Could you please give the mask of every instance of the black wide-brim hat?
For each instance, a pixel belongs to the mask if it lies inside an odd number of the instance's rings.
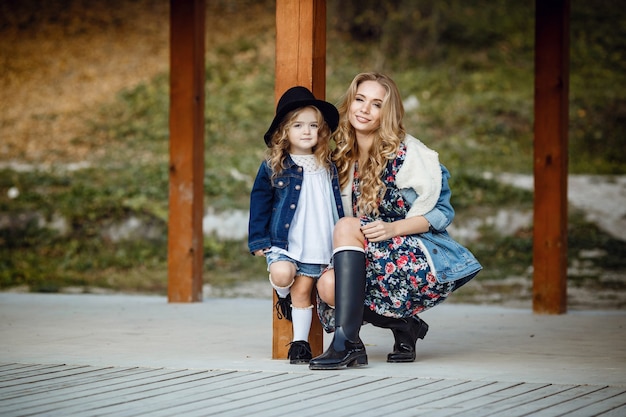
[[[276,114],[268,130],[264,136],[265,143],[269,148],[272,135],[279,126],[285,116],[291,111],[302,107],[313,106],[319,109],[322,114],[332,133],[337,129],[339,121],[339,114],[337,108],[331,103],[321,100],[316,99],[310,90],[302,86],[297,86],[291,88],[284,93],[279,100],[277,105]]]

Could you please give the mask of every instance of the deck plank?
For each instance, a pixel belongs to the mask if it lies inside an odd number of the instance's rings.
[[[131,386],[127,387],[116,395],[102,394],[104,395],[94,395],[89,398],[70,407],[64,407],[61,409],[63,416],[80,415],[87,411],[100,415],[110,414],[109,410],[131,408],[137,406],[143,402],[150,401],[155,398],[166,393],[184,391],[191,384],[213,378],[211,374],[205,371],[201,372],[195,371],[172,377],[150,382],[150,383]]]
[[[88,396],[98,392],[104,387],[111,387],[125,380],[129,380],[133,377],[141,378],[159,371],[153,369],[139,368],[111,368],[109,373],[98,373],[88,376],[83,377],[77,376],[75,379],[59,381],[54,385],[49,384],[36,386],[28,389],[23,389],[23,392],[15,392],[21,387],[15,387],[8,398],[15,404],[26,402],[32,405],[39,403],[54,401],[61,396],[70,394]],[[233,373],[230,371],[222,371],[225,373]]]
[[[465,390],[456,392],[439,399],[430,402],[427,407],[420,407],[420,410],[428,409],[432,416],[446,417],[456,415],[465,410],[475,407],[479,407],[489,402],[497,401],[505,392],[511,393],[518,392],[523,384],[516,382],[490,382],[483,385],[471,386],[465,386]],[[398,413],[391,413],[390,415],[398,415]]]
[[[34,414],[39,413],[52,412],[65,409],[76,405],[80,407],[87,403],[98,400],[100,398],[107,398],[112,401],[119,396],[120,392],[130,391],[156,383],[169,380],[189,374],[195,374],[199,371],[163,370],[155,370],[147,375],[132,376],[128,378],[121,378],[116,381],[103,381],[91,384],[88,391],[76,392],[73,390],[68,390],[55,396],[53,400],[46,398],[34,399],[26,404],[18,403],[11,407],[6,408],[4,411],[9,412],[22,410],[26,412]],[[0,416],[3,410],[0,407]]]
[[[311,377],[307,375],[281,374],[271,379],[258,379],[244,390],[238,388],[244,381],[240,379],[227,386],[225,383],[226,379],[218,378],[210,383],[206,380],[193,383],[185,384],[184,390],[164,393],[155,398],[150,398],[142,407],[142,414],[126,409],[125,404],[107,408],[107,412],[118,417],[131,417],[143,414],[152,415],[160,411],[168,409],[170,405],[182,402],[194,403],[206,398],[207,394],[218,387],[223,387],[225,392],[220,397],[231,402],[236,400],[238,404],[249,404],[254,401],[264,401],[264,394],[281,391],[286,387],[296,383],[301,384]],[[215,410],[215,404],[210,409]]]
[[[28,368],[24,370],[20,369],[14,369],[0,375],[0,388],[7,382],[11,383],[17,381],[21,379],[26,378],[33,376],[37,376],[55,373],[64,370],[78,368],[83,366],[68,366],[61,364],[54,365],[36,365]]]
[[[257,415],[262,416],[272,416],[272,413],[287,414],[297,404],[299,410],[316,409],[320,404],[331,403],[336,404],[332,414],[339,416],[342,411],[342,403],[345,398],[349,398],[353,395],[357,395],[365,390],[372,390],[371,398],[373,403],[380,402],[380,398],[376,393],[376,387],[385,377],[362,376],[357,379],[347,381],[340,389],[330,386],[314,392],[307,392],[307,398],[293,398],[287,403],[269,407]],[[455,384],[459,381],[421,379],[417,379],[411,380],[413,384],[424,387],[429,387]],[[347,411],[350,415],[354,415],[352,408],[348,406]],[[355,375],[354,371],[348,373]],[[368,410],[373,407],[367,407]]]
[[[313,408],[303,410],[298,414],[303,417],[315,416],[321,413],[330,413],[330,415],[337,416],[346,409],[350,410],[363,405],[367,408],[370,401],[380,401],[380,398],[386,398],[400,392],[408,392],[421,386],[437,382],[437,380],[429,379],[388,378],[359,386],[352,395],[346,396],[340,400],[321,402]]]
[[[33,364],[11,363],[2,363],[4,364],[0,364],[0,375],[8,371],[11,371],[15,369],[25,369],[38,366],[42,366],[43,365]]]
[[[429,415],[445,417],[458,414],[467,409],[485,404],[488,401],[494,401],[504,392],[508,390],[519,389],[519,383],[507,382],[491,382],[483,381],[482,384],[470,385],[462,385],[456,392],[450,391],[446,396],[435,399],[431,399],[428,404],[419,406],[420,411],[425,410],[429,410]],[[422,395],[419,391],[415,391],[412,396]],[[391,417],[398,413],[390,413]]]
[[[569,413],[568,412],[568,417],[584,417],[593,415],[594,416],[603,416],[612,414],[615,415],[616,410],[622,409],[623,410],[626,403],[626,388],[620,387],[624,389],[625,391],[601,400],[591,402],[587,405]],[[616,414],[623,417],[626,414]]]
[[[622,405],[620,406],[600,415],[602,416],[599,417],[621,417],[626,416],[626,405]]]
[[[114,368],[108,367],[87,367],[83,366],[74,368],[69,367],[54,373],[39,374],[21,378],[17,378],[13,380],[8,380],[0,383],[0,387],[5,392],[13,390],[19,390],[25,387],[43,386],[50,385],[56,385],[64,379],[71,380],[76,380],[89,375],[94,375],[105,374],[111,371]]]
[[[340,383],[348,383],[354,382],[358,384],[366,384],[365,379],[359,377],[358,381],[354,378],[344,379],[340,382],[336,374],[327,376],[324,372],[313,374],[308,374],[316,377],[316,384],[300,384],[299,380],[297,384],[292,384],[284,389],[282,393],[283,397],[287,398],[292,402],[296,401],[300,403],[308,397],[309,393],[314,393],[318,390],[326,386],[333,386],[337,388],[341,387]],[[270,412],[275,408],[266,406],[264,397],[256,399],[254,403],[246,404],[245,403],[237,404],[236,410],[244,414],[254,410],[255,415],[263,415],[264,410]],[[219,415],[226,412],[234,411],[235,406],[221,406],[223,407],[211,408],[212,415]],[[318,400],[315,409],[318,415],[326,411],[323,406],[325,403]],[[376,379],[381,388],[391,383],[388,378]],[[307,415],[307,408],[299,408],[298,415],[303,417]],[[353,401],[358,394],[353,394],[350,397]],[[278,406],[278,402],[273,402],[272,406]],[[275,398],[280,397],[275,394]],[[281,400],[281,404],[286,402]]]
[[[570,399],[574,399],[585,396],[595,402],[594,394],[604,387],[592,386],[575,386],[574,388],[535,400],[519,406],[512,410],[507,410],[507,417],[516,417],[532,415],[539,413],[546,416],[557,416],[564,415],[562,411],[565,407],[565,405]]]
[[[206,385],[202,399],[209,397],[216,404],[220,404],[224,402],[230,401],[227,394],[239,390],[243,390],[247,391],[259,385],[271,385],[275,383],[287,374],[251,372],[249,373],[240,373],[239,377],[235,380],[231,378],[224,383],[224,380],[217,381],[204,379],[204,380],[193,381],[193,383],[203,383],[210,382],[212,387]],[[160,395],[178,393],[182,394],[181,398],[171,398],[178,403],[189,401],[183,399],[189,385],[187,382],[184,386],[168,386],[141,392],[131,395],[126,395],[118,400],[118,404],[104,404],[105,410],[101,415],[112,414],[117,416],[116,411],[119,409],[123,409],[134,403],[138,404],[152,401],[156,396]],[[175,414],[170,412],[169,415],[179,415],[178,411]],[[153,412],[148,415],[154,415]]]
[[[575,398],[571,398],[559,405],[559,410],[560,414],[555,415],[568,415],[582,408],[594,403],[603,401],[607,399],[623,393],[626,389],[625,387],[604,387],[596,386],[598,390]],[[626,415],[626,413],[621,415]]]
[[[117,417],[125,416],[127,417],[148,415],[154,417],[161,415],[166,416],[179,415],[179,413],[171,411],[173,409],[185,408],[198,402],[204,400],[208,397],[213,398],[214,392],[221,388],[240,386],[247,383],[251,380],[266,380],[267,378],[262,373],[254,371],[247,372],[219,371],[209,371],[212,377],[209,379],[193,381],[184,385],[184,390],[170,391],[157,397],[147,397],[143,399],[137,399],[134,404],[129,404],[129,407],[113,414]],[[99,415],[110,415],[109,410],[116,410],[110,406],[107,410],[101,410]],[[223,398],[217,398],[215,403],[220,403],[227,400]]]
[[[547,397],[567,391],[571,390],[575,387],[571,385],[552,385],[550,384],[535,390],[511,397],[502,399],[470,410],[466,410],[461,414],[465,417],[483,417],[508,415],[516,408],[524,406],[529,403],[539,401]]]
[[[380,401],[370,401],[366,404],[369,410],[372,410],[380,415],[405,415],[419,411],[423,405],[433,401],[444,399],[449,396],[453,396],[480,388],[491,383],[486,381],[447,380],[443,380],[438,383],[423,386],[410,392],[399,392],[387,396],[384,402]],[[340,415],[349,415],[349,413]]]
[[[213,410],[224,409],[223,404],[229,404],[225,411],[221,411],[226,413],[236,410],[236,415],[244,415],[253,411],[256,416],[259,410],[281,404],[292,395],[301,395],[302,391],[309,392],[314,392],[319,389],[331,385],[336,386],[352,378],[344,376],[319,373],[317,374],[311,374],[312,378],[306,380],[303,384],[295,383],[289,386],[290,389],[270,391],[268,394],[246,404],[238,404],[229,398],[224,396],[224,391],[219,388],[217,390],[209,392],[191,402],[171,408],[164,412],[154,414],[155,417],[177,415],[184,415],[190,417],[197,415],[207,415],[207,409]],[[243,394],[247,393],[250,387],[242,391]],[[298,374],[302,376],[306,374]]]

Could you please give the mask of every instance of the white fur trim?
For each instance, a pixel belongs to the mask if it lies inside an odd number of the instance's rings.
[[[408,188],[412,188],[418,195],[417,199],[413,202],[406,218],[425,214],[434,208],[440,196],[442,183],[442,172],[438,157],[438,153],[430,149],[420,141],[412,136],[407,134],[404,140],[407,150],[405,161],[396,176],[396,183],[399,189]]]

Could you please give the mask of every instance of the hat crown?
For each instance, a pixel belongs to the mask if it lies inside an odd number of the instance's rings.
[[[311,101],[315,101],[316,99],[312,93],[305,87],[299,86],[289,88],[278,101],[276,114],[281,114],[283,109],[284,109],[292,103],[297,103]]]

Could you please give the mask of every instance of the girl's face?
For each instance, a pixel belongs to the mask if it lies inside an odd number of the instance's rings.
[[[350,123],[356,131],[357,136],[362,135],[368,135],[379,128],[380,124],[381,111],[386,91],[382,85],[376,81],[372,81],[368,80],[363,82],[359,85],[354,99],[350,105],[348,117]]]
[[[290,145],[289,153],[297,155],[313,154],[313,148],[318,144],[318,134],[319,126],[316,112],[310,108],[304,108],[296,117],[290,125],[288,129],[288,137]]]

